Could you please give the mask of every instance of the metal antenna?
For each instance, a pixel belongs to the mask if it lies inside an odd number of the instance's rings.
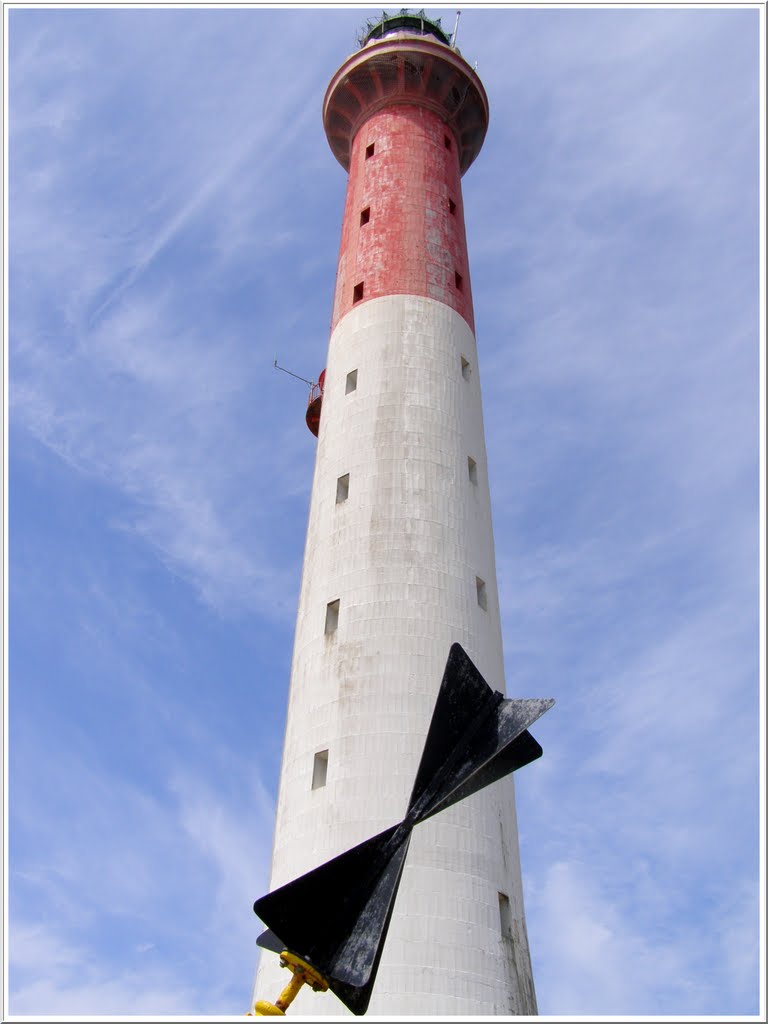
[[[307,384],[310,388],[314,386],[315,382],[302,377],[283,367],[279,366],[277,361],[277,357],[275,357],[273,367],[290,375],[295,378],[300,380]]]
[[[456,38],[458,29],[459,19],[461,14],[461,10],[457,10],[456,14],[456,18],[453,32],[451,40],[451,47],[455,49],[456,47]]]

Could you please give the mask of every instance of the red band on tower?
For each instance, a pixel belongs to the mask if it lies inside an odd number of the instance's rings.
[[[411,104],[400,104],[375,112],[358,132],[352,144],[349,178],[338,267],[332,327],[357,303],[386,295],[405,294],[429,297],[451,306],[474,328],[456,137],[434,111]]]
[[[488,101],[478,77],[456,50],[433,38],[398,31],[395,18],[392,31],[377,42],[371,36],[361,50],[346,60],[329,84],[324,103],[324,122],[331,149],[350,175],[341,240],[332,327],[355,305],[382,296],[403,294],[431,298],[454,308],[474,330],[474,325],[460,180],[482,146],[488,123]]]

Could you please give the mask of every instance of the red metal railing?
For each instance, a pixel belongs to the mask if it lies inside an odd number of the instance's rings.
[[[312,383],[309,390],[308,403],[306,414],[306,422],[309,429],[315,436],[318,436],[325,376],[325,370],[323,370],[320,375],[317,383]]]

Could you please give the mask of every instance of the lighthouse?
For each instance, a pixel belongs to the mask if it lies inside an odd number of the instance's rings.
[[[504,691],[503,657],[480,383],[460,180],[480,152],[488,124],[488,101],[481,81],[437,21],[404,12],[378,19],[330,80],[323,104],[324,126],[332,152],[348,176],[327,360],[307,411],[307,425],[318,440],[295,638],[275,830],[270,888],[277,888],[401,820],[410,796],[449,648],[458,642],[493,688]],[[390,1016],[536,1014],[536,1003],[524,914],[513,783],[508,776],[426,821],[414,832],[368,1013]],[[303,990],[291,1010],[301,1016],[347,1013],[335,996]],[[262,997],[277,993],[287,980],[274,956],[263,955],[255,990]]]

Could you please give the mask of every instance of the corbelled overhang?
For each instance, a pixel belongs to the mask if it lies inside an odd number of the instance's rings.
[[[352,140],[366,120],[379,109],[394,103],[407,103],[427,107],[439,115],[455,137],[459,151],[459,166],[463,176],[481,149],[488,126],[489,113],[487,96],[478,75],[456,51],[432,39],[399,33],[368,44],[345,61],[332,78],[325,95],[323,106],[323,122],[331,149],[342,166],[349,171]]]

